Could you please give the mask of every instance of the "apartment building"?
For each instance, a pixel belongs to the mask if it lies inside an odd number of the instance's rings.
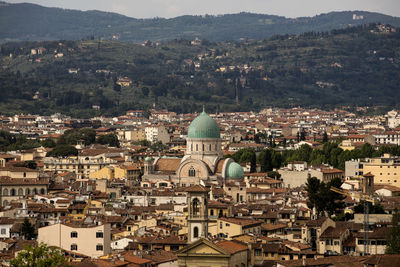
[[[376,143],[376,144],[383,145],[400,145],[400,132],[396,131],[384,131],[386,132],[374,134],[373,136],[375,137]]]
[[[385,154],[381,157],[368,159],[363,165],[362,169],[363,173],[371,173],[374,177],[374,184],[390,184],[399,187],[400,185],[400,157],[396,157],[389,154]]]
[[[168,143],[170,140],[170,136],[167,130],[164,126],[150,126],[145,128],[145,132],[146,140],[152,143],[155,143],[160,141],[164,144]]]
[[[74,172],[77,176],[77,178],[87,178],[93,172],[99,171],[106,166],[117,163],[117,161],[108,158],[104,155],[88,155],[86,156],[72,156],[65,158],[60,158],[48,157],[44,159],[44,171],[49,171],[58,173],[67,172]]]
[[[264,222],[250,219],[230,218],[218,218],[216,227],[217,233],[211,233],[218,236],[222,237],[232,238],[232,237],[248,233],[259,234],[261,233],[261,224]]]
[[[44,227],[38,229],[38,243],[44,243],[50,246],[55,246],[65,250],[82,254],[90,257],[97,258],[109,254],[111,251],[111,228],[110,224],[97,225],[79,225],[58,223],[56,224]]]
[[[39,172],[28,168],[20,167],[8,167],[0,169],[0,205],[8,206],[11,201],[17,200],[24,197],[28,195],[46,194],[49,183],[49,179],[39,177]]]

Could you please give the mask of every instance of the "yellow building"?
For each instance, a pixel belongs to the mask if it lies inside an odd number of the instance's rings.
[[[184,248],[187,244],[187,240],[177,236],[166,236],[162,237],[156,236],[146,236],[138,237],[140,236],[136,236],[131,239],[136,243],[137,243],[138,249],[140,251],[144,251],[142,250],[148,251],[161,249],[167,251],[177,251]]]
[[[105,179],[109,180],[116,179],[128,179],[130,180],[135,179],[140,176],[141,170],[141,169],[139,165],[113,165],[111,166],[107,166],[97,171],[93,172],[89,174],[89,178],[94,179]]]
[[[139,164],[138,166],[137,164],[135,165],[122,165],[114,166],[114,178],[119,179],[128,179],[130,180],[138,178],[141,172],[141,168]]]
[[[146,134],[144,129],[143,128],[139,128],[137,129],[136,129],[128,131],[125,132],[125,138],[127,141],[131,141],[135,142],[145,140],[146,138]]]
[[[231,216],[232,208],[228,204],[219,202],[217,201],[210,200],[208,203],[208,215],[210,219],[215,219],[219,217],[229,217]]]
[[[123,78],[119,78],[116,83],[117,84],[123,87],[127,87],[131,85],[132,84],[132,80],[130,78],[126,77],[121,77]]]
[[[5,167],[7,162],[13,161],[17,159],[17,157],[9,154],[0,154],[0,167]]]
[[[350,234],[350,232],[346,225],[341,225],[341,227],[338,226],[334,227],[329,227],[321,234],[319,238],[319,243],[320,241],[318,252],[319,254],[323,254],[327,251],[331,251],[336,253],[340,255],[343,254],[343,245],[346,240]]]
[[[210,234],[220,237],[231,238],[234,236],[240,235],[248,233],[259,234],[261,233],[261,224],[264,222],[251,219],[228,218],[218,218],[217,221],[216,232]],[[211,228],[210,231],[211,233]]]
[[[216,244],[204,239],[199,239],[178,252],[178,267],[200,267],[204,266],[215,267],[228,267],[233,266],[244,267],[248,266],[248,246],[238,241],[222,241]]]
[[[106,179],[110,180],[114,179],[114,167],[110,166],[106,166],[99,170],[91,173],[89,174],[89,178],[92,179]]]
[[[348,150],[350,151],[355,149],[356,147],[352,141],[350,140],[343,140],[341,144],[340,143],[339,148],[343,149],[344,150]]]
[[[377,158],[373,158],[363,164],[363,170],[362,168],[363,173],[371,173],[374,177],[374,184],[390,184],[395,186],[400,187],[400,157],[394,157],[389,154],[385,154],[381,157]]]

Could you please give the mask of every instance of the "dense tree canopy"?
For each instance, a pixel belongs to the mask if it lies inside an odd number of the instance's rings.
[[[106,144],[112,147],[118,147],[120,146],[118,138],[115,134],[109,134],[105,135],[102,135],[98,137],[97,136],[96,142],[100,144]]]
[[[393,215],[392,220],[392,224],[389,229],[391,229],[390,230],[386,238],[387,242],[386,253],[389,254],[400,254],[400,214],[398,210],[396,209]]]
[[[78,154],[78,150],[74,147],[70,145],[57,145],[57,146],[53,148],[53,150],[48,152],[46,155],[46,156],[51,157],[62,157],[73,156],[77,156]]]
[[[322,182],[315,177],[309,177],[306,184],[306,189],[308,196],[308,201],[307,203],[308,207],[312,209],[315,208],[318,214],[325,212],[330,216],[335,214],[339,211],[344,207],[344,203],[341,201],[346,197],[330,190],[332,186],[333,187],[340,188],[342,183],[341,179],[337,178],[333,179],[326,183]]]
[[[204,103],[210,111],[230,111],[259,110],[267,106],[291,107],[295,106],[316,107],[331,109],[337,106],[367,106],[398,107],[400,102],[399,81],[400,70],[396,64],[396,48],[400,46],[400,31],[386,34],[380,33],[375,24],[340,30],[293,35],[279,35],[265,40],[240,42],[202,42],[197,46],[186,40],[174,40],[157,45],[142,46],[130,43],[103,41],[92,40],[70,41],[44,42],[7,43],[0,46],[0,61],[5,68],[0,73],[0,86],[2,90],[0,101],[0,114],[13,114],[17,112],[49,114],[59,112],[81,117],[93,117],[97,115],[119,115],[132,108],[149,109],[155,104],[159,107],[182,113],[198,111]],[[119,77],[128,77],[133,81],[128,87],[115,84]],[[264,140],[274,146],[273,138],[258,136],[256,142]],[[43,54],[31,54],[31,49],[46,48]],[[298,135],[298,140],[304,140],[306,136],[304,130]],[[54,58],[54,50],[63,54],[62,58]]]
[[[68,266],[66,259],[60,250],[55,248],[49,247],[45,244],[41,244],[33,247],[31,246],[26,247],[25,250],[20,251],[16,257],[9,263],[13,267],[34,267],[38,266],[49,267],[63,267]]]
[[[23,224],[21,226],[20,231],[20,235],[23,236],[26,240],[30,240],[34,238],[35,236],[35,229],[33,225],[32,225],[28,219],[29,218],[25,218]]]

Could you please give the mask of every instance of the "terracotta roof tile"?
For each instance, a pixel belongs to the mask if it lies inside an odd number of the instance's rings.
[[[222,248],[226,251],[232,254],[235,254],[242,251],[246,251],[248,248],[248,246],[241,242],[237,241],[230,241],[227,240],[219,242],[216,245]]]
[[[180,164],[181,160],[180,158],[162,158],[157,161],[155,168],[156,171],[165,171],[176,172]]]
[[[188,192],[210,192],[208,191],[210,190],[205,187],[201,185],[196,185],[192,186],[186,189],[185,191]]]

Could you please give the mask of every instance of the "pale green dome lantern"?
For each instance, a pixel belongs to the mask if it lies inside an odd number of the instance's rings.
[[[148,156],[144,159],[146,163],[147,162],[151,162],[152,160],[152,158]]]
[[[206,138],[220,138],[220,129],[218,125],[215,120],[208,115],[204,110],[204,108],[203,107],[203,112],[197,117],[193,120],[188,129],[188,138],[195,138],[199,139]]]
[[[226,168],[226,178],[243,179],[244,177],[244,172],[242,166],[235,162],[230,162]]]

